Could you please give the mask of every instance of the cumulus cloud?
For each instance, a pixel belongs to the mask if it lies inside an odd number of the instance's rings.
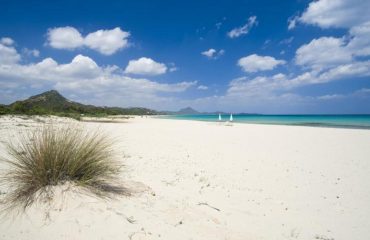
[[[182,82],[171,84],[159,83],[143,78],[133,78],[125,76],[120,73],[122,71],[116,66],[108,66],[104,67],[98,66],[94,60],[86,56],[80,55],[76,55],[70,63],[60,64],[51,58],[47,58],[37,63],[24,65],[20,64],[15,64],[11,66],[0,64],[0,78],[3,80],[14,80],[19,83],[23,82],[44,84],[49,83],[53,84],[61,89],[75,89],[81,91],[85,91],[89,89],[99,90],[102,86],[109,87],[125,87],[142,91],[153,92],[159,91],[164,92],[179,92],[184,91],[190,87],[196,85],[197,81],[187,82]]]
[[[72,27],[68,26],[66,27],[61,27],[49,29],[47,33],[48,39],[48,43],[51,47],[59,49],[74,49],[78,47],[82,47],[84,44],[84,39],[78,30]]]
[[[296,56],[295,60],[296,64],[306,66],[320,70],[321,69],[328,68],[344,63],[348,63],[352,61],[352,56],[351,52],[346,49],[346,43],[344,38],[322,37],[318,39],[313,39],[310,43],[302,45],[296,52]]]
[[[92,49],[93,49],[101,53],[106,55],[110,55],[114,53],[120,49],[128,46],[128,38],[131,34],[123,31],[118,27],[111,30],[99,30],[95,32],[88,34],[85,38],[85,45]]]
[[[312,79],[308,82],[315,83],[322,83],[329,82],[335,80],[347,79],[361,77],[366,77],[370,76],[370,61],[359,61],[357,62],[356,62],[345,64],[340,65],[330,69],[325,72],[321,73],[318,77]]]
[[[4,45],[9,45],[7,46],[12,45],[14,44],[14,40],[8,37],[4,37],[0,39],[0,43]]]
[[[166,73],[167,69],[166,65],[162,63],[157,62],[151,59],[151,58],[142,57],[136,60],[130,60],[125,70],[125,73],[131,74],[144,75],[160,75]]]
[[[227,36],[230,38],[236,38],[249,33],[250,29],[258,24],[256,16],[250,16],[246,24],[240,27],[232,29],[232,30],[227,33]]]
[[[254,54],[247,56],[239,59],[237,64],[246,72],[255,72],[262,71],[271,70],[278,66],[286,63],[286,61],[282,60],[278,60],[272,57],[268,56],[261,56]]]
[[[266,92],[270,92],[279,88],[283,88],[284,82],[288,80],[287,75],[280,73],[270,76],[259,76],[252,79],[245,77],[238,78],[231,81],[227,93],[231,95],[243,94],[252,95],[258,95]]]
[[[359,56],[369,56],[370,54],[370,21],[367,22],[353,27],[349,30],[350,40],[347,47],[354,55]]]
[[[81,55],[77,55],[70,63],[64,64],[58,64],[54,59],[50,58],[46,58],[41,61],[37,63],[30,64],[24,65],[20,64],[16,64],[9,67],[5,65],[0,65],[0,76],[4,77],[6,76],[10,79],[19,80],[27,82],[34,84],[53,83],[59,82],[63,83],[76,81],[86,79],[92,79],[97,77],[108,71],[99,67],[91,58]],[[11,71],[12,68],[15,71]]]
[[[105,55],[111,55],[121,49],[129,46],[128,39],[131,33],[123,31],[118,27],[110,30],[99,30],[95,32],[90,33],[84,38],[79,31],[72,27],[68,26],[66,27],[61,27],[49,29],[47,33],[47,42],[51,47],[59,49],[67,49],[72,50],[81,47],[87,47],[94,50],[99,52]]]
[[[209,49],[200,53],[204,56],[205,56],[210,59],[216,59],[223,55],[226,52],[222,49],[218,51],[216,49],[210,48],[212,49]]]
[[[332,37],[322,37],[317,39],[313,39],[310,43],[302,45],[301,47],[296,50],[295,63],[299,65],[308,67],[313,69],[320,70],[335,67],[347,63],[354,63],[362,60],[358,57],[370,56],[370,22],[367,22],[358,26],[352,27],[349,32],[348,36],[344,36],[340,38]]]
[[[12,39],[8,38],[3,38],[1,39],[0,48],[0,64],[5,64],[9,65],[14,64],[20,61],[21,57],[18,53],[16,49],[12,46],[14,42]]]
[[[361,24],[370,20],[369,18],[370,1],[362,0],[319,0],[311,2],[307,8],[299,19],[299,21],[308,24],[316,25],[322,28],[328,28],[332,27],[347,28]]]

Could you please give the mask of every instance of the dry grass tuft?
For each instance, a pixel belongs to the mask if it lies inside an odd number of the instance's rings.
[[[21,135],[17,142],[7,144],[9,156],[5,161],[9,166],[9,170],[4,174],[2,181],[8,185],[9,189],[4,201],[7,210],[16,208],[24,210],[38,200],[44,201],[45,196],[51,197],[52,186],[63,185],[61,184],[70,183],[87,193],[91,193],[96,196],[103,198],[109,198],[119,194],[128,194],[127,189],[117,184],[119,174],[121,167],[114,159],[114,155],[112,150],[113,142],[106,135],[102,134],[98,131],[93,132],[89,132],[75,125],[67,126],[45,126],[41,128],[33,130],[26,134]]]

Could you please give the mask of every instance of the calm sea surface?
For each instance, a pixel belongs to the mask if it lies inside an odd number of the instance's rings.
[[[240,123],[268,124],[295,125],[325,127],[352,128],[370,129],[370,115],[233,115],[233,121]],[[161,118],[184,120],[193,120],[202,121],[219,122],[219,115],[168,115],[166,116],[161,116]],[[228,121],[231,115],[221,115],[223,121]]]

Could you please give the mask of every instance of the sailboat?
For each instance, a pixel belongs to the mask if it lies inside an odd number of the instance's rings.
[[[230,118],[228,122],[227,120],[225,125],[228,126],[232,126],[233,118],[232,114],[230,114]]]
[[[220,121],[222,121],[222,118],[220,113],[218,119]]]

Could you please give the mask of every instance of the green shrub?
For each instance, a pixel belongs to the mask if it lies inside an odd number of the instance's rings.
[[[112,147],[113,142],[105,135],[97,131],[92,133],[80,128],[75,125],[67,126],[45,126],[39,129],[32,130],[29,134],[25,134],[19,138],[17,143],[8,143],[9,159],[4,159],[9,166],[9,170],[3,177],[3,181],[8,184],[10,190],[5,199],[6,209],[13,209],[19,207],[24,210],[37,200],[41,200],[45,192],[50,191],[50,186],[54,186],[66,183],[71,183],[79,189],[103,198],[112,197],[117,194],[128,194],[127,190],[118,184],[118,176],[121,166],[115,161]]]

